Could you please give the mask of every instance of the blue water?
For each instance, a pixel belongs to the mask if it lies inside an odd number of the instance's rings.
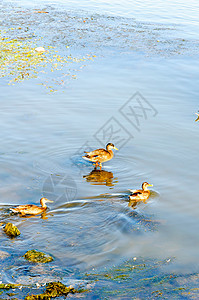
[[[2,221],[10,220],[18,226],[23,234],[13,242],[8,240],[5,235],[0,236],[2,249],[19,257],[31,248],[43,250],[56,258],[54,264],[63,270],[70,268],[85,270],[119,264],[123,259],[135,257],[148,257],[159,259],[175,257],[177,261],[169,267],[171,271],[178,270],[186,272],[198,271],[198,229],[199,205],[197,192],[198,184],[198,155],[199,141],[198,137],[199,123],[194,122],[199,108],[198,91],[199,64],[198,59],[198,1],[114,1],[110,2],[102,1],[45,1],[3,1],[2,6],[9,18],[1,14],[2,27],[27,26],[34,28],[35,34],[44,36],[44,42],[54,44],[60,53],[65,56],[63,45],[70,44],[69,51],[75,55],[91,53],[96,56],[93,61],[86,62],[84,67],[77,71],[75,67],[70,71],[77,75],[77,79],[69,81],[65,87],[57,87],[57,93],[49,93],[40,83],[47,79],[45,74],[38,80],[31,79],[12,86],[7,85],[7,78],[2,78],[0,82],[1,89],[0,132],[1,139],[0,154],[1,167],[0,176],[1,182],[0,186]],[[114,143],[119,149],[113,160],[104,165],[102,175],[92,173],[92,166],[81,159],[83,151],[103,146],[109,141]],[[25,219],[9,214],[8,208],[15,204],[38,203],[42,194],[54,200],[46,219],[36,218]],[[136,209],[139,219],[135,217],[128,205],[128,189],[138,188],[144,180],[154,184],[151,197],[148,203],[139,205]],[[3,272],[2,278],[20,277],[14,267]],[[48,14],[33,14],[34,8],[47,10]],[[130,106],[136,109],[138,120],[132,115],[128,115]],[[48,80],[53,80],[57,75],[49,75]],[[145,113],[139,106],[140,101],[145,108]],[[150,220],[151,226],[146,225]]]

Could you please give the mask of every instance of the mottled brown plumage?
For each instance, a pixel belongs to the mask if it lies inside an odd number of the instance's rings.
[[[145,201],[149,198],[150,194],[150,190],[146,189],[150,186],[154,186],[146,182],[145,181],[142,185],[142,189],[140,190],[129,190],[133,193],[129,196],[130,201],[136,202],[137,201]]]
[[[12,211],[16,213],[20,213],[22,215],[37,215],[43,213],[47,208],[46,203],[49,202],[54,202],[44,197],[40,199],[40,201],[41,207],[34,205],[29,205],[31,204],[17,206],[16,208],[11,209]]]
[[[108,143],[106,146],[106,149],[97,149],[93,151],[89,152],[85,152],[86,154],[87,155],[83,156],[84,159],[89,161],[95,163],[95,167],[100,166],[100,171],[102,167],[102,163],[108,161],[112,159],[114,155],[112,149],[118,150],[112,143]]]

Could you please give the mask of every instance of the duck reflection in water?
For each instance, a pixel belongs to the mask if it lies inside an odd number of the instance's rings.
[[[83,178],[85,178],[87,182],[89,182],[93,185],[99,185],[114,186],[116,182],[116,181],[113,182],[114,177],[112,172],[110,172],[103,170],[99,170],[95,168],[95,169],[91,171],[88,175],[84,175]]]
[[[53,214],[45,211],[44,212],[39,215],[40,214],[36,215],[26,215],[20,214],[20,217],[27,219],[32,218],[40,218],[44,220],[48,220],[49,215],[50,216],[53,216]]]

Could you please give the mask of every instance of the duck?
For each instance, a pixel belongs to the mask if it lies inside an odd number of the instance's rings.
[[[197,119],[195,121],[197,122],[199,119],[199,113],[196,113],[197,117]]]
[[[129,190],[133,193],[129,196],[129,200],[134,202],[141,201],[145,201],[149,198],[150,194],[150,190],[148,190],[149,185],[150,186],[154,186],[153,185],[148,183],[149,182],[143,182],[142,184],[142,188],[141,190],[137,189],[139,190]]]
[[[47,208],[46,203],[48,202],[52,203],[53,201],[48,199],[44,197],[43,196],[40,200],[41,207],[39,206],[30,204],[17,206],[16,208],[11,208],[11,211],[15,213],[19,213],[24,216],[25,215],[38,215],[46,211]]]
[[[112,159],[114,155],[112,149],[118,150],[114,145],[113,143],[109,143],[106,145],[106,149],[101,148],[99,149],[93,150],[95,151],[87,152],[85,150],[86,155],[82,157],[84,158],[84,159],[94,163],[96,169],[99,165],[100,166],[100,170],[101,172],[102,164],[102,163],[108,161]]]

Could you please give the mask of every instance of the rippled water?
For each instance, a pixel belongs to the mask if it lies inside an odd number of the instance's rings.
[[[195,122],[195,114],[198,110],[198,77],[199,73],[198,52],[198,21],[196,13],[197,2],[159,1],[158,5],[152,1],[143,2],[137,1],[92,2],[60,1],[55,3],[47,1],[34,1],[35,7],[48,9],[48,14],[33,14],[28,1],[9,1],[14,6],[12,11],[7,7],[8,0],[2,3],[1,24],[3,28],[18,26],[32,26],[36,35],[44,36],[44,43],[51,41],[63,55],[63,45],[70,45],[70,51],[78,55],[92,52],[97,57],[80,70],[73,68],[72,72],[77,73],[77,79],[71,81],[54,93],[50,94],[34,79],[12,86],[7,86],[7,78],[2,78],[0,82],[1,87],[0,134],[1,138],[0,155],[1,168],[0,173],[1,216],[2,222],[10,221],[16,224],[22,233],[16,240],[10,240],[1,232],[1,249],[15,256],[16,262],[12,268],[8,268],[6,262],[1,274],[3,279],[12,280],[12,275],[20,282],[34,275],[36,270],[20,259],[20,268],[17,259],[29,249],[38,249],[50,254],[55,258],[52,268],[47,273],[49,277],[62,272],[69,273],[75,270],[88,270],[117,264],[125,259],[136,257],[163,259],[170,257],[177,259],[170,269],[190,272],[198,270],[198,247],[199,243],[198,230],[199,204],[197,197],[198,173],[199,124]],[[114,158],[103,166],[103,172],[93,171],[93,166],[81,159],[84,150],[103,146],[109,141],[113,142],[119,149]],[[23,218],[9,213],[9,207],[17,204],[38,203],[42,195],[54,200],[46,214],[40,217]],[[143,181],[148,181],[154,185],[150,199],[146,204],[142,203],[133,209],[128,206],[129,189],[140,187]],[[133,116],[130,107],[136,112],[137,116]],[[44,270],[37,270],[40,277]],[[45,74],[40,80],[45,80]],[[52,74],[49,80],[54,79]]]

